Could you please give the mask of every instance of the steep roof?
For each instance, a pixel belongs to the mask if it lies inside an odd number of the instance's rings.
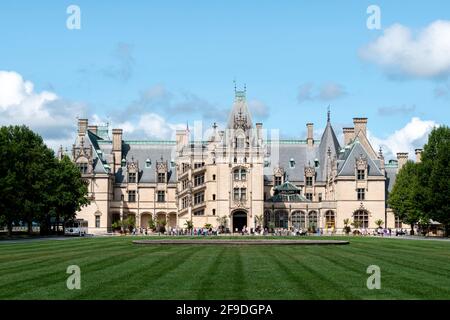
[[[367,159],[368,172],[368,176],[383,176],[383,175],[379,168],[379,159],[372,159],[357,138],[350,145],[346,147],[339,157],[338,164],[338,176],[353,176],[355,173],[355,167],[357,159],[360,157]]]
[[[328,155],[328,149],[331,153],[331,159],[339,154],[340,145],[331,124],[330,119],[329,112],[328,114],[327,125],[322,135],[318,151],[319,157],[320,171],[320,175],[319,180],[325,180],[327,172],[327,166],[326,166]]]
[[[235,91],[235,100],[231,111],[229,115],[227,128],[234,129],[235,119],[241,119],[246,122],[248,127],[253,127],[252,117],[251,117],[246,100],[246,94],[245,90],[243,91]]]

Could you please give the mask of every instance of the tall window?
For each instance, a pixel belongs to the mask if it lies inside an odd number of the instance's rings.
[[[365,178],[365,170],[357,170],[357,180],[364,180]]]
[[[189,200],[188,196],[186,196],[182,198],[182,209],[183,209],[187,208],[189,203]]]
[[[128,173],[128,182],[131,183],[136,183],[136,173]]]
[[[235,169],[233,173],[234,177],[234,180],[246,180],[246,169],[242,168],[237,168],[239,169]]]
[[[245,201],[246,199],[246,188],[234,188],[233,193],[233,197],[234,201]]]
[[[275,176],[274,179],[274,186],[277,186],[281,185],[282,181],[282,177],[280,176]]]
[[[196,205],[204,202],[204,192],[199,192],[195,194],[194,195],[194,205]]]
[[[86,174],[88,171],[88,163],[82,162],[81,163],[77,163],[77,165],[79,169],[82,174]]]
[[[130,190],[128,193],[128,202],[136,202],[136,191],[134,190]]]
[[[361,201],[365,200],[365,189],[363,188],[358,188],[357,191],[357,198],[360,202]]]
[[[245,138],[243,137],[240,137],[236,138],[236,144],[237,148],[244,148],[245,146]]]
[[[166,174],[165,172],[161,172],[159,173],[158,174],[158,183],[165,183],[166,181]]]
[[[216,180],[216,176],[214,173],[212,176],[212,180],[215,181]]]
[[[204,176],[205,178],[204,174],[200,174],[202,175],[196,175],[194,178],[194,186],[198,186],[204,184]]]
[[[306,186],[312,186],[313,184],[313,177],[309,176],[307,176],[306,179]]]
[[[165,191],[158,191],[157,196],[157,201],[160,202],[165,202]]]
[[[216,194],[213,194],[212,196],[212,200],[216,200]]]
[[[364,210],[359,210],[354,213],[354,222],[358,222],[361,228],[368,228],[369,223],[369,219],[368,212]]]
[[[331,211],[327,211],[325,215],[325,222],[326,228],[330,229],[335,227],[335,216],[334,212],[330,210]]]
[[[95,228],[100,228],[100,217],[101,216],[97,215],[95,217]]]
[[[311,211],[308,215],[308,226],[311,227],[316,227],[318,226],[317,221],[318,223],[318,219],[317,212],[315,211]]]
[[[305,196],[307,200],[312,201],[313,199],[313,194],[311,193],[306,193]]]
[[[275,212],[275,227],[278,228],[287,228],[288,226],[288,212],[283,210],[280,210]]]
[[[306,224],[305,223],[305,216],[304,212],[298,211],[297,211],[292,214],[292,224],[294,228],[299,229],[301,228],[305,228]]]

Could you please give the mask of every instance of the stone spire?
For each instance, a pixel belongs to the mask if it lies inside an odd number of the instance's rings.
[[[244,86],[244,90],[237,90],[236,85],[235,86],[235,98],[234,102],[228,121],[228,129],[237,129],[242,128],[240,129],[246,130],[253,127],[252,119],[248,107],[246,100],[246,86]]]

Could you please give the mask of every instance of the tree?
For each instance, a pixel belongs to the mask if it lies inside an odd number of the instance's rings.
[[[420,176],[421,186],[420,190],[423,195],[422,208],[427,218],[440,222],[444,225],[447,235],[450,235],[450,128],[446,126],[433,129],[429,136],[427,144],[424,147],[421,158],[421,167]]]
[[[423,217],[423,212],[422,208],[424,197],[421,191],[421,182],[419,178],[421,169],[421,163],[415,163],[411,161],[407,161],[400,170],[397,175],[394,186],[388,197],[388,204],[394,210],[394,215],[402,221],[411,225],[413,230],[414,225],[418,223]]]
[[[344,228],[343,229],[347,236],[350,233],[351,229],[349,225],[350,223],[350,219],[347,218],[343,220],[344,226]]]
[[[56,160],[56,165],[49,171],[47,200],[55,215],[56,223],[58,225],[60,220],[66,221],[75,218],[76,212],[80,210],[82,206],[89,204],[87,183],[83,180],[80,171],[72,161],[65,155],[60,161]]]
[[[379,219],[375,221],[375,224],[379,227],[377,228],[381,228],[382,224],[383,226],[384,221],[380,219]]]
[[[264,223],[264,217],[261,213],[260,215],[255,215],[255,218],[257,226],[262,227]]]
[[[0,213],[5,221],[8,228],[8,235],[11,235],[13,223],[21,221],[27,223],[30,234],[32,230],[32,223],[35,217],[43,213],[46,209],[45,201],[42,197],[42,190],[47,182],[45,173],[47,169],[53,165],[53,151],[47,148],[43,142],[42,138],[29,129],[25,126],[9,126],[0,128],[0,162],[2,173],[0,176]]]

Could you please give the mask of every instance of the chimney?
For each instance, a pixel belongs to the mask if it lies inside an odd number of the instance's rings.
[[[93,133],[97,135],[98,126],[96,125],[89,125],[87,128],[87,130],[92,132]]]
[[[114,169],[116,173],[119,167],[120,169],[122,157],[122,129],[112,129],[113,141],[112,151],[114,156]]]
[[[408,159],[408,153],[397,153],[398,166],[398,170],[400,170],[407,161]]]
[[[344,141],[344,145],[349,145],[347,144],[351,143],[355,136],[355,128],[349,127],[345,127],[344,129],[343,127]]]
[[[416,163],[420,163],[421,161],[421,154],[423,150],[421,149],[415,149],[416,161]]]
[[[180,152],[183,147],[188,145],[188,134],[186,130],[176,130],[176,148],[177,152]]]
[[[307,123],[307,142],[308,146],[313,146],[314,142],[313,135],[313,123]]]
[[[355,134],[356,135],[360,132],[358,131],[362,131],[364,135],[366,135],[367,127],[367,118],[353,118],[353,119]]]
[[[78,135],[80,136],[84,136],[86,134],[88,125],[88,119],[78,119]]]

